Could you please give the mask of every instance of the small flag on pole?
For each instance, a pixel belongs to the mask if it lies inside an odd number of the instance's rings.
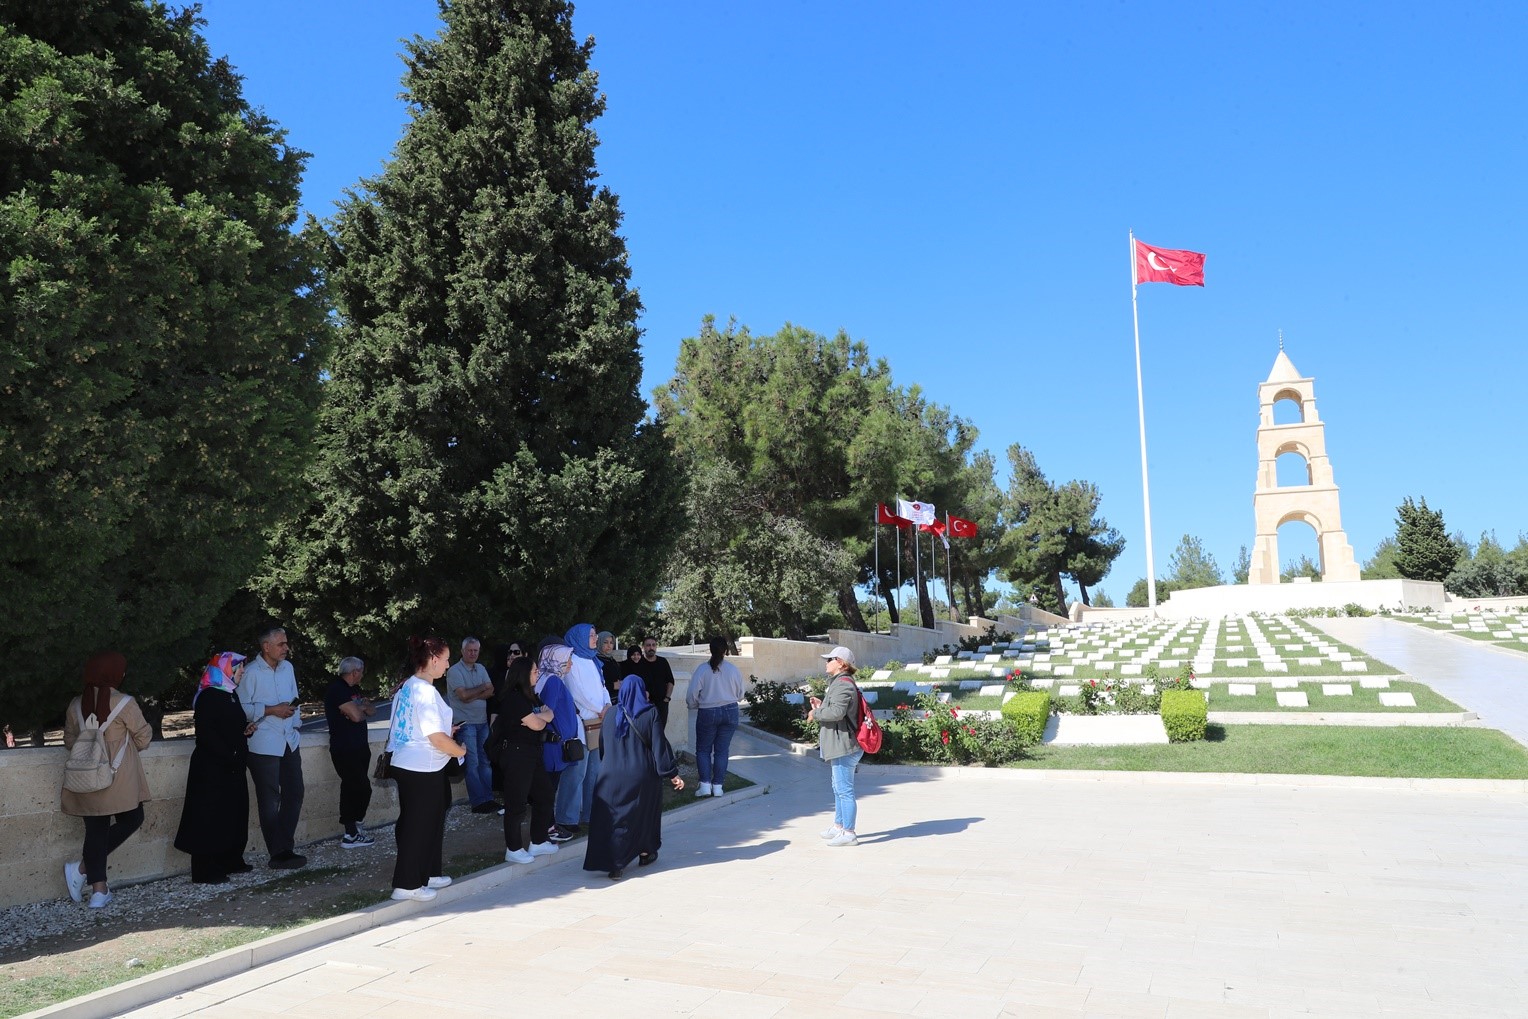
[[[949,516],[949,532],[951,536],[959,538],[975,538],[978,533],[978,527],[976,523],[954,516]]]
[[[897,500],[897,515],[919,525],[925,525],[934,523],[936,510],[934,505],[915,501]]]
[[[913,525],[911,520],[893,513],[885,503],[878,503],[876,523],[883,525],[890,525],[898,527],[907,527]]]
[[[1135,240],[1136,281],[1140,283],[1163,282],[1181,286],[1204,286],[1204,269],[1205,255],[1194,251],[1157,248]]]
[[[939,536],[945,548],[948,550],[950,546],[948,538],[946,535],[946,525],[944,521],[935,519],[931,522],[926,524],[919,524],[919,530],[932,533]]]

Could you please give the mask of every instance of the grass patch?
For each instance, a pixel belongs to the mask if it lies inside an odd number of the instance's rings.
[[[1036,747],[1026,751],[1025,759],[1008,767],[1090,770],[1247,773],[1252,774],[1308,774],[1380,777],[1499,779],[1528,779],[1528,750],[1503,733],[1483,728],[1393,728],[1326,726],[1225,726],[1210,724],[1204,741],[1178,744],[1105,747]]]
[[[1519,651],[1528,652],[1528,642],[1517,640],[1503,641],[1499,642],[1498,646]]]
[[[1352,694],[1328,696],[1322,692],[1320,684],[1302,684],[1299,689],[1307,694],[1310,704],[1307,708],[1284,708],[1277,703],[1276,692],[1270,685],[1258,684],[1256,695],[1248,696],[1232,696],[1224,683],[1213,683],[1209,691],[1209,711],[1302,712],[1448,713],[1461,712],[1465,709],[1438,694],[1425,684],[1405,681],[1393,681],[1386,691],[1360,688],[1355,681]],[[1410,692],[1417,703],[1415,708],[1387,707],[1381,704],[1377,695],[1382,692]]]
[[[685,790],[677,792],[665,782],[664,791],[663,811],[667,811],[699,801],[695,795],[696,784],[687,777]],[[723,793],[730,793],[756,784],[730,772],[723,782]]]

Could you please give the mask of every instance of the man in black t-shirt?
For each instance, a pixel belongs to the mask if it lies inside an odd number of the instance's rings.
[[[651,635],[642,640],[643,655],[634,670],[644,681],[650,701],[659,709],[660,727],[666,730],[669,713],[669,704],[675,683],[671,667],[667,660],[657,654],[657,639]]]
[[[330,737],[330,756],[340,780],[339,817],[345,829],[341,842],[342,848],[360,848],[372,846],[375,840],[360,828],[371,798],[370,755],[367,720],[375,715],[375,707],[358,689],[364,674],[364,664],[359,658],[347,657],[339,664],[339,677],[331,682],[325,694],[325,708]]]

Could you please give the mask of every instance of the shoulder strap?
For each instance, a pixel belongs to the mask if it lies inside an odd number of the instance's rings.
[[[105,721],[99,725],[102,730],[106,729],[110,724],[133,699],[131,696],[123,694],[121,700],[110,712]]]

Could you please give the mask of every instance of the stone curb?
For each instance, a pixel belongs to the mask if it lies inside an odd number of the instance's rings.
[[[17,1019],[103,1019],[151,1004],[321,945],[443,906],[501,886],[548,867],[582,861],[582,856],[561,853],[540,857],[528,865],[503,863],[456,880],[429,902],[388,900],[358,911],[323,920],[274,935],[22,1015]],[[715,798],[707,798],[666,812],[665,822],[680,823],[770,792],[769,785],[759,784]]]
[[[1403,620],[1391,620],[1415,628],[1437,635],[1447,637],[1465,646],[1481,647],[1511,656],[1522,658],[1528,658],[1528,652],[1513,648],[1504,647],[1492,640],[1479,640],[1463,636],[1452,629],[1440,630]]]
[[[1209,711],[1207,717],[1208,722],[1229,725],[1245,724],[1282,725],[1387,727],[1463,727],[1477,725],[1480,717],[1474,712],[1434,713],[1413,712],[1392,714],[1371,712],[1293,712]]]
[[[911,772],[960,781],[1020,782],[1050,781],[1097,782],[1143,785],[1188,784],[1192,785],[1265,786],[1292,788],[1355,789],[1441,793],[1447,794],[1468,793],[1482,795],[1528,795],[1528,780],[1442,779],[1281,774],[1069,770],[1063,769],[1022,769],[997,767],[861,764],[859,771],[871,775],[905,775]]]

